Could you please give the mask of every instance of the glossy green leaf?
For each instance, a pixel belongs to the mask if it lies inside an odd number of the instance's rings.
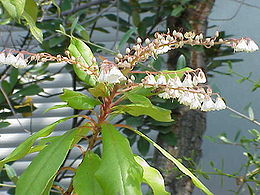
[[[51,178],[48,183],[43,192],[43,193],[40,194],[42,195],[50,195],[50,191],[53,185],[55,178],[55,176]]]
[[[81,64],[81,66],[74,64],[73,67],[75,72],[79,78],[80,79],[84,82],[91,86],[95,86],[96,82],[96,77],[93,75],[98,72],[98,68],[97,64],[94,59],[94,56],[92,52],[88,46],[82,41],[74,37],[71,37],[71,42],[68,48],[68,49],[73,57],[74,56]],[[82,69],[82,66],[85,66],[86,71]]]
[[[182,78],[186,70],[187,71],[193,70],[191,68],[188,67],[184,68],[178,70],[172,71],[170,71],[166,70],[161,72],[168,73],[170,74],[164,74],[171,78],[174,78],[176,75],[176,73],[178,77]]]
[[[10,82],[11,88],[15,88],[14,87],[16,84],[18,80],[18,77],[19,73],[18,69],[14,68],[12,68],[10,75]]]
[[[178,70],[182,69],[186,67],[186,60],[184,55],[180,55],[180,56],[177,61],[176,69]]]
[[[133,33],[134,33],[138,30],[136,29],[138,28],[134,27],[130,29],[123,35],[123,36],[118,44],[116,48],[117,50],[121,50],[126,44],[128,40],[129,40]]]
[[[1,121],[0,124],[0,128],[4,128],[10,125],[11,123],[5,121]]]
[[[131,150],[128,140],[116,130],[114,126],[110,124],[102,124],[102,137],[103,147],[102,160],[100,166],[95,175],[97,178],[105,194],[129,194],[140,195],[141,193],[142,169],[140,165],[138,165],[134,159],[134,156]]]
[[[36,22],[33,17],[34,16],[30,15],[31,14],[25,11],[23,13],[23,18],[26,20],[27,24],[28,25],[31,32],[35,39],[41,43],[42,43],[43,39],[43,35],[41,29],[40,29],[36,26]]]
[[[148,137],[139,131],[135,129],[128,127],[128,129],[134,132],[145,139],[150,143],[157,149],[169,160],[173,162],[178,169],[186,175],[190,177],[195,186],[202,190],[205,194],[209,195],[213,195],[213,193],[208,190],[206,186],[205,187],[198,178],[189,171],[191,170],[188,169],[183,165],[175,158],[169,153],[152,140]]]
[[[21,89],[14,94],[13,95],[12,97],[16,98],[20,96],[27,96],[36,95],[43,91],[43,89],[37,85],[35,84],[31,84],[33,85],[30,85],[26,87]]]
[[[33,20],[34,21],[36,22],[37,20],[38,13],[38,9],[37,5],[34,0],[26,0],[25,6],[24,10],[25,8],[25,12],[27,12]]]
[[[95,97],[105,97],[109,96],[109,91],[107,87],[104,83],[99,83],[93,88],[88,89],[88,90],[91,94],[92,95]]]
[[[19,19],[24,11],[25,3],[26,0],[1,0],[1,2],[3,6],[7,11],[11,17]]]
[[[17,160],[23,157],[27,154],[28,154],[32,146],[37,139],[41,137],[45,137],[49,135],[51,135],[50,134],[58,124],[72,118],[77,117],[77,115],[72,116],[68,117],[59,120],[53,123],[38,131],[38,132],[34,134],[29,137],[11,152],[7,157],[0,161],[0,171],[1,169],[5,163]]]
[[[16,195],[31,195],[42,194],[45,190],[49,183],[49,182],[54,176],[59,169],[65,159],[68,152],[70,148],[76,132],[75,130],[69,130],[65,134],[61,136],[42,150],[33,160],[27,169],[23,173],[20,177],[17,183],[16,191]]]
[[[101,161],[100,157],[96,154],[94,154],[94,153],[90,151],[86,153],[84,158],[82,162],[78,168],[77,169],[75,175],[73,179],[73,184],[75,192],[79,195],[102,195],[104,194],[102,189],[99,183],[95,177],[95,172],[99,169]]]
[[[79,17],[76,17],[73,22],[71,26],[71,32],[70,30],[71,35],[72,35],[77,24],[79,19]]]
[[[15,171],[10,165],[6,164],[5,164],[4,168],[5,168],[8,178],[13,182],[16,183],[18,179],[17,175]]]
[[[66,107],[70,107],[66,104],[62,104],[64,105],[55,105],[45,110],[44,113],[48,112],[48,111],[57,109]]]
[[[137,148],[141,155],[146,156],[148,152],[150,147],[150,143],[148,142],[144,139],[143,138],[139,138],[139,140],[137,142]]]
[[[68,105],[69,106],[75,109],[83,110],[87,110],[92,109],[97,105],[101,104],[100,100],[94,99],[81,93],[66,89],[64,89],[64,94],[59,96],[61,100],[67,103]]]
[[[161,108],[153,105],[135,104],[129,104],[127,105],[121,105],[113,107],[114,110],[118,110],[118,111],[127,113],[133,116],[147,115],[158,121],[165,122],[170,122],[174,120],[171,117],[171,111],[166,109]]]
[[[143,182],[149,185],[153,191],[153,194],[156,195],[169,195],[170,193],[165,190],[164,180],[162,176],[158,170],[150,166],[145,160],[138,156],[135,156],[135,161],[142,167],[144,172],[143,173]]]
[[[142,103],[140,104],[151,106],[152,104],[150,100],[144,96],[142,95],[130,93],[131,94],[128,94],[126,95],[129,100],[133,103]]]

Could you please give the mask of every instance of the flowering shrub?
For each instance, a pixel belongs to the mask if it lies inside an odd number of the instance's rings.
[[[199,109],[203,111],[220,110],[226,108],[225,102],[218,93],[213,93],[207,82],[204,72],[200,69],[185,68],[175,71],[148,72],[134,70],[137,63],[141,63],[152,57],[156,59],[158,55],[163,54],[173,49],[180,48],[184,45],[202,45],[208,48],[218,44],[224,44],[231,47],[236,51],[252,52],[258,50],[258,46],[248,38],[223,40],[218,38],[218,32],[212,38],[204,38],[202,34],[197,35],[193,32],[183,33],[174,31],[165,33],[155,33],[155,40],[147,39],[143,42],[139,37],[131,48],[127,48],[124,55],[120,53],[114,58],[114,62],[102,58],[99,66],[89,47],[80,39],[70,36],[71,41],[65,56],[53,56],[47,53],[32,53],[25,51],[18,52],[10,50],[1,52],[0,57],[0,64],[7,64],[19,68],[26,67],[31,61],[44,62],[48,61],[65,62],[72,65],[77,76],[85,83],[91,87],[87,89],[90,95],[86,95],[81,93],[65,89],[60,99],[67,104],[55,106],[47,110],[69,107],[80,110],[90,110],[93,115],[76,115],[59,120],[51,124],[29,137],[4,159],[0,161],[0,167],[8,168],[6,163],[17,160],[32,152],[39,152],[32,162],[19,178],[16,184],[16,194],[21,195],[49,193],[53,189],[57,190],[64,194],[141,194],[141,184],[145,183],[150,186],[154,194],[169,194],[165,189],[163,179],[159,171],[152,167],[142,158],[133,154],[128,141],[116,128],[121,127],[126,128],[142,137],[155,146],[165,157],[171,161],[185,174],[190,177],[195,185],[207,194],[212,194],[196,177],[175,158],[145,135],[137,130],[124,124],[111,124],[111,117],[127,113],[133,116],[147,115],[158,121],[171,122],[171,111],[152,104],[149,98],[155,96],[165,99],[175,99],[180,103],[190,107],[190,109]],[[82,117],[89,121],[79,127],[68,130],[64,135],[53,137],[48,137],[59,123],[74,117]],[[67,167],[61,167],[67,154],[74,147],[80,148],[82,153],[82,161],[77,168]],[[73,170],[74,175],[70,185],[66,190],[53,184],[57,174],[66,169]],[[102,140],[102,155],[95,154],[94,149]],[[146,74],[140,82],[136,82],[134,74]],[[78,142],[83,139],[87,141],[87,147],[83,148]],[[15,57],[14,53],[18,53]]]

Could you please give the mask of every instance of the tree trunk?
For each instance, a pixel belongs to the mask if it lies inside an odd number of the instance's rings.
[[[206,114],[198,110],[190,110],[187,106],[182,106],[177,110],[173,110],[173,117],[176,123],[172,126],[172,132],[177,136],[177,143],[175,147],[169,146],[163,140],[158,137],[157,141],[160,145],[177,158],[184,158],[182,157],[191,158],[196,163],[198,162],[201,156],[201,152],[202,136],[206,129]],[[167,25],[170,30],[183,28],[183,22],[189,23],[191,29],[184,29],[187,31],[191,30],[197,33],[206,33],[207,25],[207,18],[213,6],[215,0],[197,0],[191,2],[192,8],[186,10],[180,18],[169,17],[167,21]],[[189,177],[183,177],[180,179],[175,179],[180,173],[170,161],[166,161],[158,152],[155,152],[154,159],[156,159],[155,166],[159,168],[164,176],[167,189],[171,194],[184,195],[191,195],[194,187]],[[200,67],[205,70],[206,61],[205,52],[201,51],[190,50],[189,66],[194,69]],[[169,69],[175,69],[176,62],[180,54],[177,50],[170,52],[167,64]],[[182,162],[188,167],[194,168],[187,160]],[[182,19],[185,18],[185,21]]]

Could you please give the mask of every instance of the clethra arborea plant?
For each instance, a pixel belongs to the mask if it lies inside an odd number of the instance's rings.
[[[48,193],[52,190],[65,194],[142,194],[141,184],[145,183],[150,186],[154,194],[169,194],[165,189],[163,179],[159,171],[152,167],[142,158],[133,154],[127,138],[116,129],[129,129],[149,142],[185,174],[190,177],[195,185],[207,194],[212,194],[195,176],[176,159],[141,132],[124,124],[111,124],[111,119],[118,115],[127,114],[134,116],[146,115],[156,120],[164,122],[172,122],[171,111],[152,104],[149,97],[156,96],[165,99],[176,100],[192,109],[198,109],[202,111],[208,111],[226,109],[226,104],[219,94],[213,92],[207,82],[205,73],[200,69],[185,68],[174,71],[163,70],[156,72],[135,70],[138,63],[143,63],[151,57],[155,59],[160,55],[174,49],[180,48],[186,45],[201,45],[207,48],[220,44],[232,47],[235,52],[239,51],[252,52],[258,50],[258,46],[249,38],[232,39],[224,40],[219,38],[218,31],[212,38],[206,38],[201,34],[190,32],[183,33],[174,31],[165,33],[155,33],[154,40],[137,38],[136,43],[130,48],[126,48],[125,54],[118,53],[112,62],[100,56],[102,61],[98,64],[89,47],[82,41],[70,35],[71,41],[65,56],[60,55],[54,56],[47,53],[32,53],[25,51],[18,52],[11,50],[5,50],[0,53],[0,64],[5,64],[20,68],[26,68],[32,61],[43,62],[51,61],[68,63],[72,65],[75,72],[81,81],[88,85],[87,90],[89,95],[65,89],[60,98],[65,104],[52,107],[47,110],[69,107],[79,110],[90,110],[90,115],[76,115],[62,119],[51,124],[29,137],[22,143],[8,156],[0,161],[0,168],[9,162],[17,160],[32,152],[39,152],[32,162],[19,178],[16,184],[16,195],[29,194],[35,195]],[[68,130],[65,134],[53,137],[48,137],[58,124],[74,117],[80,117],[86,120],[84,124],[76,128]],[[69,151],[75,146],[81,149],[82,158],[79,166],[61,167]],[[69,187],[63,188],[53,183],[57,176],[66,169],[74,171]],[[102,154],[98,155],[94,151],[102,142]],[[134,79],[137,74],[143,75],[142,79]],[[86,141],[87,145],[82,145],[81,140]]]

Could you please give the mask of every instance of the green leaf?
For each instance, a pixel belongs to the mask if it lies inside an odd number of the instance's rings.
[[[193,70],[191,68],[188,67],[184,68],[183,68],[179,70],[174,71],[170,71],[166,70],[161,72],[168,73],[167,76],[171,78],[174,78],[176,75],[176,73],[178,77],[182,78],[186,70],[187,71]]]
[[[186,60],[184,55],[180,55],[180,56],[177,61],[176,69],[178,70],[182,69],[186,67]]]
[[[171,16],[178,17],[179,17],[184,10],[185,10],[184,7],[183,7],[180,5],[178,6],[172,10],[171,15]]]
[[[41,194],[42,195],[50,195],[50,191],[54,182],[55,178],[55,175],[54,177],[50,179],[44,190]]]
[[[5,164],[4,168],[5,168],[8,178],[13,182],[16,183],[18,179],[17,175],[15,171],[10,165],[6,164]]]
[[[17,68],[12,68],[10,75],[10,82],[11,88],[15,88],[14,87],[16,84],[18,80],[18,78],[19,72]]]
[[[198,178],[194,175],[183,165],[175,158],[169,153],[161,147],[148,137],[139,131],[135,129],[128,127],[128,129],[134,132],[145,139],[150,143],[163,154],[166,158],[174,163],[178,168],[181,171],[186,175],[190,177],[195,186],[202,190],[205,194],[209,195],[213,195],[213,193],[208,190],[207,187],[202,184]]]
[[[160,133],[158,137],[159,137],[160,140],[162,140],[167,144],[171,146],[175,146],[177,141],[177,139],[174,133],[172,132],[167,132],[169,133],[164,134],[166,133],[162,134],[164,133]]]
[[[248,111],[248,112],[250,120],[254,120],[254,112],[251,106],[250,108],[249,106]]]
[[[34,0],[26,0],[25,6],[24,10],[25,8],[25,12],[26,12],[30,15],[34,22],[35,21],[36,23],[38,14],[38,9],[37,5]]]
[[[51,124],[40,130],[36,133],[32,135],[29,137],[11,152],[7,157],[0,161],[0,171],[1,169],[5,163],[17,160],[24,157],[27,153],[28,154],[32,146],[37,139],[41,137],[45,137],[49,135],[51,135],[50,134],[58,124],[72,118],[77,117],[77,115],[72,116],[68,117],[59,120]]]
[[[1,121],[0,124],[0,128],[4,128],[10,125],[11,125],[11,123],[3,121]]]
[[[107,87],[104,83],[99,83],[93,88],[88,89],[88,90],[91,94],[92,95],[95,97],[105,97],[109,96],[109,91]]]
[[[71,26],[71,32],[70,30],[71,35],[72,35],[77,24],[79,19],[79,17],[76,17],[73,22]]]
[[[53,178],[65,159],[70,147],[76,133],[76,129],[68,131],[46,147],[35,157],[27,169],[23,173],[20,177],[17,183],[16,191],[16,195],[31,195],[42,194],[45,190],[48,185],[50,180]]]
[[[128,94],[126,95],[129,100],[133,103],[139,103],[150,106],[152,105],[151,101],[149,99],[142,95],[130,93],[131,94]]]
[[[73,57],[74,56],[81,64],[82,65],[78,65],[74,64],[73,67],[75,72],[79,78],[80,79],[84,82],[91,86],[95,86],[96,82],[96,78],[93,74],[97,73],[98,72],[98,68],[97,64],[94,59],[94,56],[92,52],[88,46],[82,41],[74,37],[71,37],[71,42],[68,48],[68,49]],[[83,68],[85,69],[87,70],[83,70]]]
[[[161,108],[153,105],[135,104],[127,104],[129,105],[124,105],[114,106],[113,109],[116,110],[123,112],[125,112],[133,116],[147,115],[158,121],[165,122],[170,122],[174,120],[172,119],[171,118],[171,111],[166,109]]]
[[[134,33],[138,30],[137,29],[136,27],[133,27],[127,31],[123,36],[118,44],[116,48],[117,50],[121,50],[126,44],[129,39],[132,35]]]
[[[143,173],[143,182],[147,184],[152,188],[153,192],[154,195],[169,195],[170,193],[165,190],[164,180],[162,176],[158,170],[152,167],[143,159],[139,156],[135,156],[135,161],[142,167],[144,172]]]
[[[61,108],[68,107],[70,107],[66,104],[62,104],[64,105],[55,105],[45,110],[44,113],[48,112],[48,111]]]
[[[39,85],[33,84],[31,85],[26,87],[22,89],[21,89],[11,96],[14,98],[16,98],[20,96],[29,96],[36,95],[43,91],[43,89],[38,86]]]
[[[59,96],[61,100],[67,103],[68,105],[69,106],[75,109],[83,110],[87,110],[92,109],[97,105],[101,104],[100,100],[94,99],[85,95],[81,93],[66,89],[64,89],[64,94]]]
[[[36,21],[33,17],[35,16],[29,14],[31,14],[29,11],[29,13],[25,10],[23,13],[23,18],[26,20],[27,24],[28,25],[31,32],[35,39],[41,43],[42,43],[43,39],[43,35],[41,29],[39,29],[36,25]],[[37,7],[36,8],[37,10]]]
[[[7,11],[11,17],[19,19],[24,11],[25,4],[25,0],[1,0],[1,2],[3,5],[3,6]]]
[[[73,179],[73,184],[75,192],[79,195],[102,195],[104,194],[102,189],[95,176],[96,171],[100,168],[101,160],[99,156],[90,151],[86,153],[84,158],[82,162],[78,168],[77,169],[75,175]]]
[[[103,147],[102,160],[100,166],[95,175],[97,178],[104,191],[104,194],[118,194],[141,195],[142,167],[138,165],[134,159],[134,156],[131,150],[128,140],[116,130],[114,126],[110,124],[102,124],[102,137]]]
[[[143,139],[144,138],[139,138],[139,140],[137,142],[137,147],[139,152],[144,156],[146,156],[148,152],[150,147],[150,143]]]

